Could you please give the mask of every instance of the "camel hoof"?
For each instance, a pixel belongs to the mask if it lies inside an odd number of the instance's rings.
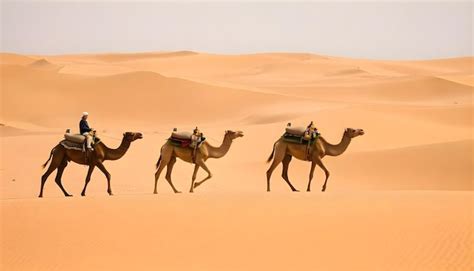
[[[173,191],[176,193],[183,193],[180,191]]]
[[[194,191],[192,190],[190,190],[189,193],[194,193]]]
[[[326,188],[327,187],[323,187],[322,190],[322,192],[325,192]]]
[[[194,188],[196,188],[202,183],[195,183],[194,186]]]
[[[74,195],[68,194],[64,195],[67,197],[72,197]]]
[[[301,192],[299,190],[295,189],[296,190],[292,190],[292,192]]]
[[[307,189],[306,192],[311,192],[311,190],[309,189]]]
[[[109,193],[109,196],[113,196],[114,194],[113,193]]]
[[[157,191],[154,191],[153,194],[158,194]]]
[[[86,193],[81,193],[81,197],[82,195],[84,198],[85,194]]]
[[[41,198],[44,196],[40,195],[37,197]]]

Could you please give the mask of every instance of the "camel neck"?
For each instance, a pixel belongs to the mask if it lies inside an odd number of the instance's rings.
[[[232,143],[232,141],[228,136],[224,136],[223,142],[222,143],[219,147],[215,147],[207,143],[208,145],[209,157],[212,158],[220,158],[227,154],[227,153],[229,150]]]
[[[324,138],[321,138],[324,145],[326,155],[332,156],[336,156],[340,155],[345,152],[349,145],[351,141],[351,138],[344,133],[340,142],[336,145],[331,144],[327,142]]]
[[[107,150],[105,155],[105,160],[117,160],[121,158],[127,151],[130,146],[131,142],[127,140],[125,140],[125,137],[124,137],[119,147],[115,149],[106,148]]]

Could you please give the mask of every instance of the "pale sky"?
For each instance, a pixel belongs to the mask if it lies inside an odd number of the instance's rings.
[[[468,56],[473,56],[473,5],[469,2],[320,2],[236,2],[230,3],[181,1],[177,2],[130,2],[98,1],[77,2],[65,1],[48,2],[44,1],[1,1],[1,51],[28,54],[50,54],[189,50],[209,53],[236,54],[266,52],[306,52],[326,55],[376,59],[423,59]]]

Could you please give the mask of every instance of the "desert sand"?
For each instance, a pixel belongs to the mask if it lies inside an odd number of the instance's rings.
[[[379,61],[294,53],[278,53],[239,55],[219,55],[184,51],[170,52],[41,56],[4,53],[0,54],[1,98],[1,163],[0,202],[1,206],[0,269],[7,270],[468,270],[473,268],[474,243],[473,140],[473,57],[418,61]],[[54,173],[47,182],[42,200],[37,197],[44,163],[67,127],[76,130],[83,110],[90,113],[89,122],[108,147],[118,147],[123,131],[143,132],[144,138],[133,143],[128,152],[122,159],[104,164],[112,175],[113,196],[106,195],[106,177],[97,169],[93,174],[86,198],[80,196],[87,170],[84,166],[69,164],[63,176],[63,185],[75,197],[65,198],[54,182]],[[318,168],[310,193],[305,192],[310,163],[292,160],[289,179],[303,192],[292,193],[281,177],[279,166],[272,177],[272,193],[266,193],[265,163],[274,143],[282,134],[287,123],[306,126],[312,119],[328,142],[338,143],[346,127],[363,128],[366,134],[353,140],[346,153],[338,157],[325,157],[324,161],[331,174],[326,192],[320,191],[325,175]],[[214,177],[189,194],[193,165],[178,161],[174,169],[173,182],[183,194],[174,194],[162,174],[158,186],[158,195],[153,194],[155,164],[161,147],[173,129],[190,130],[198,125],[212,145],[219,145],[226,130],[242,130],[246,136],[235,140],[226,157],[207,161]],[[201,169],[198,180],[206,176]]]

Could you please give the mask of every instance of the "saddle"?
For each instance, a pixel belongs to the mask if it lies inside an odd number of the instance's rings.
[[[286,127],[286,133],[289,134],[299,136],[303,136],[306,130],[306,128],[304,127]]]
[[[198,141],[194,141],[193,138],[193,133],[188,132],[184,131],[182,132],[178,132],[176,128],[175,128],[172,133],[170,138],[168,140],[171,144],[177,147],[186,148],[188,148],[192,150],[192,160],[195,164],[197,150],[198,151],[199,151],[206,138],[201,134]]]
[[[179,139],[184,140],[191,140],[192,134],[191,132],[183,131],[177,132],[179,131],[173,131],[171,135],[171,138]]]
[[[192,133],[185,131],[180,132],[174,131],[173,131],[170,138],[168,140],[171,144],[178,147],[189,148],[195,148],[193,147],[199,148],[204,141],[205,141],[205,137],[201,137],[201,139],[195,147],[193,144],[192,137]]]
[[[61,145],[67,149],[78,150],[84,152],[86,152],[86,144],[87,146],[86,137],[83,135],[70,133],[70,132],[69,128],[64,135],[65,139],[60,142]],[[96,144],[100,142],[99,138],[95,136],[93,136],[92,141],[92,148]]]
[[[312,147],[314,143],[315,143],[319,136],[319,133],[313,133],[308,140],[305,136],[306,128],[302,127],[286,127],[285,133],[284,133],[282,137],[284,141],[296,144],[306,145],[306,152],[307,160],[310,160],[312,151]]]
[[[283,136],[282,136],[285,141],[293,143],[302,144],[308,144],[308,142],[311,146],[316,140],[319,136],[319,134],[315,133],[309,140],[305,138],[305,134],[306,128],[302,127],[287,127],[285,132]]]
[[[85,142],[86,138],[84,135],[79,134],[65,133],[64,136],[65,140],[68,141],[76,143],[80,143],[80,144]]]

